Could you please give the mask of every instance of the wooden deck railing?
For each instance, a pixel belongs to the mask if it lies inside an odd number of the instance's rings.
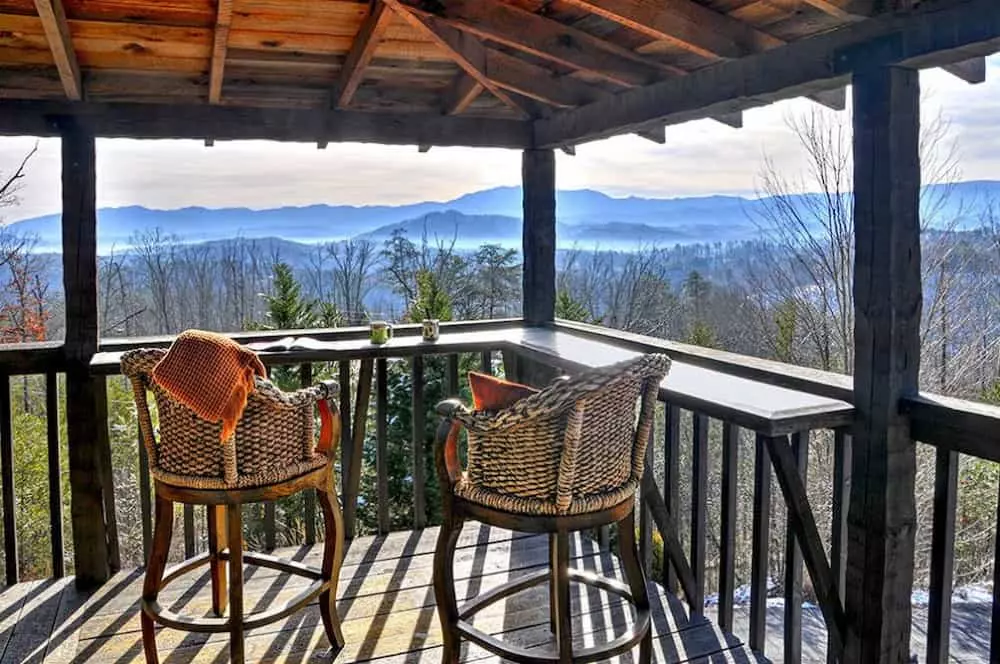
[[[402,327],[388,346],[367,345],[365,328],[300,333],[331,343],[328,349],[265,354],[267,366],[296,365],[301,385],[312,383],[319,363],[336,363],[342,418],[341,461],[345,524],[350,534],[357,526],[363,452],[370,422],[374,423],[376,500],[374,526],[380,533],[391,529],[388,461],[389,362],[406,362],[412,383],[412,517],[408,525],[418,529],[428,525],[425,419],[432,408],[424,388],[427,356],[446,356],[445,384],[448,396],[460,393],[460,355],[489,373],[502,365],[507,375],[524,380],[544,374],[541,365],[570,373],[642,352],[665,352],[675,359],[674,369],[663,385],[641,500],[640,537],[645,562],[652,568],[654,532],[663,540],[663,566],[659,582],[684,594],[693,614],[709,614],[725,632],[745,629],[751,649],[766,653],[768,583],[774,576],[784,598],[782,644],[784,662],[803,661],[803,598],[815,600],[826,624],[828,658],[835,662],[849,626],[844,600],[852,458],[850,430],[855,417],[849,378],[577,324],[558,323],[550,328],[524,328],[518,320],[445,325],[438,344],[420,343],[415,327]],[[946,661],[948,654],[959,453],[1000,463],[1000,408],[923,394],[902,404],[910,419],[913,438],[937,448],[927,653],[928,662]],[[50,530],[53,576],[65,574],[59,436],[60,374],[66,367],[58,343],[0,349],[0,453],[6,582],[19,581],[10,377],[45,375]],[[106,341],[90,365],[97,377],[116,375],[118,354],[133,347],[169,345],[170,337]],[[148,551],[151,532],[150,480],[143,445],[138,446],[143,551]],[[829,460],[829,476],[821,479],[830,489],[822,523],[818,523],[807,480],[816,476],[815,460]],[[184,548],[190,556],[202,545],[196,535],[196,514],[188,507],[183,516]],[[277,544],[276,512],[272,504],[264,513],[264,547]],[[305,544],[316,541],[314,498],[305,497]],[[749,585],[749,611],[740,622],[734,595],[739,585]],[[259,342],[296,334],[286,332],[239,335],[242,342]],[[1000,629],[993,621],[993,656],[1000,654]],[[741,526],[749,521],[749,556]],[[615,534],[606,530],[598,535],[606,545]],[[717,601],[706,610],[706,596],[717,594]],[[812,583],[803,587],[804,567]]]

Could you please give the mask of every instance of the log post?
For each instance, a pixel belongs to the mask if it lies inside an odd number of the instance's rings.
[[[98,346],[97,242],[95,152],[95,137],[71,118],[62,118],[59,123],[62,140],[62,223],[63,275],[65,299],[65,331],[67,422],[72,523],[76,585],[81,588],[93,587],[107,581],[115,562],[111,555],[116,548],[113,513],[113,488],[108,485],[110,478],[110,452],[108,446],[106,399],[97,392],[104,389],[104,380],[90,376],[89,364]]]
[[[899,413],[900,398],[917,393],[920,358],[919,326],[922,306],[919,207],[920,172],[919,143],[919,80],[917,71],[895,67],[875,67],[854,74],[855,264],[855,402],[857,413],[854,430],[853,481],[848,512],[847,610],[850,624],[844,661],[861,664],[910,661],[911,595],[913,580],[915,520],[915,450],[907,418]]]
[[[524,150],[522,162],[523,211],[523,318],[527,325],[542,325],[552,322],[555,316],[556,200],[555,167],[554,150]]]

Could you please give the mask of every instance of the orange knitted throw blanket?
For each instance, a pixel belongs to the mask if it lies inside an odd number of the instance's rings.
[[[152,379],[175,399],[190,408],[201,418],[210,422],[222,422],[221,440],[225,441],[233,434],[246,406],[248,398],[255,388],[255,376],[265,377],[266,373],[263,365],[255,353],[223,335],[197,330],[188,330],[178,336],[165,356],[153,369]]]

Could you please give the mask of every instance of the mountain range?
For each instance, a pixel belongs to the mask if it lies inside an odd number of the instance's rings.
[[[400,230],[413,240],[425,235],[430,241],[454,239],[459,247],[474,247],[486,241],[519,247],[521,235],[521,192],[519,187],[501,187],[468,194],[450,201],[418,203],[398,206],[342,206],[320,205],[253,210],[246,208],[189,208],[158,210],[137,206],[99,209],[99,250],[128,246],[135,233],[157,228],[186,242],[216,241],[236,237],[255,238],[274,237],[308,243],[359,237],[381,242]],[[587,189],[557,192],[558,244],[612,249],[625,246],[745,240],[757,237],[760,214],[774,206],[774,199],[727,196],[665,198],[613,197],[597,191]],[[944,184],[925,187],[925,197],[945,200],[935,213],[937,219],[959,219],[959,227],[978,226],[978,212],[989,201],[1000,201],[1000,181],[971,181],[950,185],[948,198],[941,197]],[[60,243],[60,215],[48,215],[12,223],[12,229],[38,236],[40,250],[58,250]],[[821,200],[819,193],[787,196],[782,203],[805,209]]]

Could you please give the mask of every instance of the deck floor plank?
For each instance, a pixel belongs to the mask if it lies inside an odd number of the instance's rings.
[[[441,634],[432,589],[433,551],[438,531],[430,529],[353,540],[347,553],[339,587],[338,606],[347,643],[335,662],[376,662],[380,664],[412,664],[440,661]],[[57,664],[84,662],[142,663],[143,659],[139,618],[142,575],[139,569],[117,574],[100,589],[87,595],[76,591],[71,579],[20,584],[0,594],[0,662],[50,662]],[[464,530],[454,561],[458,598],[468,600],[517,576],[527,574],[547,565],[547,539],[472,524]],[[722,633],[715,624],[703,619],[689,620],[684,603],[654,586],[654,654],[657,662],[754,662],[758,661],[737,638]],[[247,662],[330,662],[332,658],[315,602],[301,612],[248,633],[245,643]],[[544,584],[487,607],[474,617],[476,627],[523,647],[551,648],[547,588]],[[574,637],[578,646],[589,646],[620,635],[633,621],[629,607],[619,598],[574,585],[572,599]],[[195,634],[160,628],[157,640],[162,663],[222,663],[228,660],[228,635]],[[307,580],[268,569],[247,567],[245,591],[248,611],[283,602],[300,591]],[[210,607],[208,575],[200,572],[169,585],[160,596],[164,604],[194,615],[206,615]],[[595,541],[579,536],[572,541],[572,565],[620,577],[617,558],[599,549]],[[277,554],[311,564],[319,564],[322,546],[279,550]],[[465,645],[462,661],[489,664],[500,660],[476,645]]]

